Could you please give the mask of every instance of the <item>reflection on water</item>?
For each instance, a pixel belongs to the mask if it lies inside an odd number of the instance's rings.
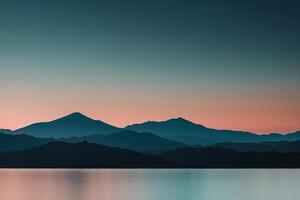
[[[41,170],[33,169],[29,170],[17,169],[4,169],[0,171],[0,200],[151,200],[188,200],[192,199],[217,200],[294,200],[299,198],[300,192],[300,170],[193,170],[138,170],[134,169],[130,170],[117,170],[113,169],[101,170],[59,170],[45,169]]]

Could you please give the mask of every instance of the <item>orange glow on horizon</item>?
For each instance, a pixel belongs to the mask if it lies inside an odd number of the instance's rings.
[[[74,112],[79,112],[94,119],[100,120],[115,126],[122,127],[136,123],[141,123],[147,121],[163,121],[172,118],[182,117],[195,123],[201,124],[210,128],[248,131],[256,133],[288,133],[300,130],[300,104],[298,100],[300,99],[297,95],[293,98],[286,98],[283,93],[279,98],[256,96],[251,97],[241,94],[239,99],[229,96],[202,96],[198,95],[185,97],[185,95],[179,94],[171,94],[159,95],[155,94],[150,98],[146,98],[153,94],[147,96],[143,95],[127,94],[107,94],[103,96],[94,94],[91,98],[83,98],[82,94],[76,93],[46,94],[39,96],[35,96],[18,92],[10,95],[2,99],[0,113],[0,128],[17,129],[36,122],[49,121],[59,118]]]

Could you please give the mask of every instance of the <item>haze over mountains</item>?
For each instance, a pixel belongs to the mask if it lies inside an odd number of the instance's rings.
[[[47,143],[52,142],[62,142],[74,143],[87,142],[99,144],[108,146],[121,148],[133,150],[135,151],[151,153],[160,152],[177,148],[187,147],[188,145],[178,142],[159,137],[153,134],[149,133],[141,133],[125,130],[107,135],[94,135],[81,137],[59,138],[40,138],[27,135],[23,134],[19,135],[15,135],[0,133],[0,151],[12,151],[23,150],[40,146]]]
[[[73,137],[65,139],[64,141],[71,142],[79,142],[86,141],[94,143],[117,147],[134,150],[142,152],[159,152],[163,151],[177,148],[186,147],[187,145],[183,143],[163,138],[158,136],[151,133],[141,132],[141,133],[133,131],[127,130],[122,130],[122,131],[106,135],[95,135],[80,137]]]

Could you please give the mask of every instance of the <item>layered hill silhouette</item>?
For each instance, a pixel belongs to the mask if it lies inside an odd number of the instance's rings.
[[[123,130],[112,134],[104,135],[95,135],[79,137],[61,138],[41,138],[27,135],[23,134],[19,135],[15,135],[0,133],[0,151],[7,151],[24,150],[30,148],[36,147],[51,142],[57,141],[61,141],[70,143],[87,142],[105,145],[107,146],[116,147],[142,152],[155,153],[173,149],[189,146],[185,144],[163,138],[150,133],[140,133],[132,131],[127,130]]]
[[[168,151],[155,155],[146,154],[120,148],[111,147],[85,142],[77,143],[55,142],[51,142],[41,146],[25,150],[19,151],[0,152],[0,168],[300,168],[300,153],[260,152],[242,152],[221,148],[181,148]]]
[[[141,132],[150,132],[162,137],[163,137],[189,144],[203,144],[205,145],[218,143],[223,142],[251,142],[274,141],[287,141],[300,140],[300,132],[297,132],[285,135],[278,134],[258,135],[253,133],[241,131],[223,130],[212,129],[189,121],[182,118],[178,118],[160,122],[151,121],[139,124],[130,125],[125,128],[136,131]]]
[[[257,152],[300,152],[300,140],[296,141],[263,142],[255,143],[241,143],[223,142],[205,146],[201,145],[190,145],[174,141],[160,137],[150,133],[141,133],[127,130],[123,130],[112,134],[104,135],[94,135],[81,137],[61,138],[57,139],[51,138],[40,138],[27,135],[15,135],[0,133],[0,151],[10,151],[23,150],[39,146],[51,142],[58,141],[62,141],[70,143],[77,143],[86,141],[92,143],[100,144],[113,147],[117,147],[141,152],[154,154],[169,150],[187,147],[192,148],[218,148],[234,150],[240,152],[246,152],[250,151]]]
[[[284,135],[278,134],[258,135],[250,132],[226,130],[220,130],[209,128],[199,124],[194,123],[182,118],[179,118],[158,122],[151,121],[139,124],[130,125],[124,128],[119,128],[105,123],[101,121],[92,119],[83,115],[83,114],[77,112],[61,118],[48,122],[39,122],[11,132],[9,131],[10,134],[24,134],[37,137],[50,138],[90,137],[87,140],[95,141],[100,140],[101,135],[107,135],[118,132],[122,130],[129,130],[142,133],[146,137],[150,137],[144,133],[151,133],[153,138],[153,134],[158,137],[174,141],[181,143],[192,145],[207,145],[225,142],[238,143],[254,143],[268,141],[291,141],[300,140],[300,131]],[[110,144],[113,142],[108,142],[114,136],[110,136],[105,139],[102,136],[101,143],[106,141]],[[122,147],[121,143],[116,139],[115,144]],[[126,138],[132,137],[133,133],[131,135],[127,135]],[[75,140],[82,141],[82,139],[75,138]],[[94,135],[98,135],[96,140]],[[139,149],[137,146],[133,149]],[[136,134],[135,137],[140,136]]]
[[[122,131],[106,135],[94,135],[82,137],[74,137],[66,139],[63,141],[72,142],[79,142],[86,141],[105,145],[110,146],[117,147],[134,150],[142,152],[159,152],[188,146],[186,144],[174,141],[157,136],[153,134],[144,132],[140,133],[134,131],[126,130],[122,130]]]
[[[48,122],[44,122],[36,123],[14,131],[13,134],[25,134],[38,137],[56,138],[63,137],[75,137],[86,136],[96,134],[109,134],[115,132],[119,130],[119,128],[113,126],[105,123],[101,121],[92,119],[83,115],[83,114],[76,112],[67,116]]]
[[[0,133],[0,167],[47,168],[289,168],[300,167],[300,132],[283,135],[279,134],[259,135],[250,132],[212,129],[189,121],[182,118],[178,118],[160,122],[149,122],[132,125],[122,128],[115,127],[100,121],[89,118],[79,113],[73,113],[67,116],[48,122],[37,123],[14,131],[4,129],[5,133]]]
[[[118,148],[109,147],[97,144],[93,144],[85,142],[73,144],[62,142],[53,142],[34,148],[22,151],[0,152],[0,167],[5,168],[78,168],[159,168],[171,166],[169,161],[157,156],[144,154],[129,150]]]
[[[37,138],[32,136],[26,135],[12,135],[1,133],[0,134],[0,151],[10,151],[23,150],[39,146],[47,143],[52,141],[52,139],[41,138]]]

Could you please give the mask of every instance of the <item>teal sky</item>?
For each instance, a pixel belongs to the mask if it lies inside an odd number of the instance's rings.
[[[51,0],[27,1],[3,0],[0,4],[0,119],[0,127],[13,129],[37,121],[49,120],[70,112],[79,111],[119,126],[149,120],[161,120],[171,117],[181,116],[210,127],[246,130],[258,132],[287,132],[300,129],[300,2],[295,0],[195,1],[154,1],[83,1]]]

